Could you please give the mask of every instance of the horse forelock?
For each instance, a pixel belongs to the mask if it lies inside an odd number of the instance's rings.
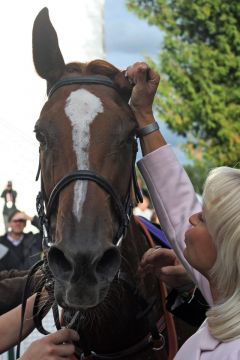
[[[128,103],[129,99],[131,95],[132,87],[129,82],[124,75],[124,71],[121,71],[117,68],[111,64],[104,60],[94,60],[88,63],[71,63],[67,64],[65,69],[67,73],[78,73],[84,75],[102,75],[107,77],[111,79],[115,84],[119,90],[122,98]]]
[[[120,70],[111,64],[104,60],[94,60],[87,63],[76,62],[72,62],[66,65],[66,71],[69,72],[78,72],[82,74],[89,74],[87,75],[96,74],[106,76],[112,79],[118,74],[120,73]]]
[[[102,60],[96,60],[89,62],[86,67],[86,72],[89,72],[93,74],[99,74],[107,76],[111,78],[113,78],[118,74],[120,73],[120,70],[111,64],[106,61]]]
[[[129,82],[124,75],[124,71],[121,71],[117,68],[111,64],[106,61],[102,60],[94,60],[87,64],[86,69],[86,73],[94,74],[98,74],[106,76],[113,80],[119,89],[119,92],[124,100],[128,103],[129,100],[131,95],[132,90],[132,86]]]

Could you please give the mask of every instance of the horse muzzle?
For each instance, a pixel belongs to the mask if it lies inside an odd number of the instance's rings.
[[[77,309],[85,309],[96,306],[103,301],[107,294],[110,285],[119,270],[121,259],[119,249],[112,245],[94,255],[94,251],[74,254],[67,251],[63,251],[59,245],[52,245],[48,254],[48,259],[49,267],[55,280],[55,296],[59,304],[63,307],[71,307]]]

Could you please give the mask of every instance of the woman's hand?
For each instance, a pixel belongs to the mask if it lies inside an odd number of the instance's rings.
[[[144,277],[147,273],[151,273],[155,275],[169,287],[177,289],[193,284],[191,279],[183,266],[180,262],[173,250],[157,247],[150,249],[144,254],[139,267],[139,273]]]
[[[152,122],[153,121],[153,115],[152,108],[154,97],[156,93],[160,78],[159,74],[152,70],[146,63],[142,62],[137,62],[127,68],[125,75],[128,79],[130,83],[134,85],[130,101],[130,105],[135,115],[137,120],[140,127]]]
[[[33,342],[23,355],[18,360],[51,360],[70,359],[74,353],[75,349],[73,342],[79,340],[79,335],[75,331],[68,329],[62,329],[58,331]]]

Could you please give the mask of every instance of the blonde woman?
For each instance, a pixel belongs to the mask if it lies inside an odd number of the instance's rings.
[[[140,170],[145,180],[158,216],[161,220],[161,224],[178,256],[210,305],[210,309],[207,313],[207,319],[196,333],[184,344],[175,357],[176,360],[227,360],[240,359],[240,170],[223,167],[217,168],[210,173],[206,181],[203,197],[202,209],[196,197],[194,190],[190,181],[169,145],[167,145],[154,119],[152,111],[152,103],[159,81],[159,76],[144,63],[137,63],[127,69],[126,75],[133,86],[131,101],[131,106],[138,123],[138,132],[144,157],[139,163]]]

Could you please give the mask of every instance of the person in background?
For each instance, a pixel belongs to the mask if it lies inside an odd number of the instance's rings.
[[[134,84],[130,104],[138,124],[138,132],[144,157],[138,164],[147,186],[157,214],[161,220],[162,226],[177,255],[195,283],[199,288],[210,306],[207,312],[207,319],[196,333],[185,342],[176,355],[174,359],[179,360],[189,359],[194,360],[240,360],[240,268],[239,264],[240,244],[240,170],[228,167],[220,167],[211,171],[206,180],[204,188],[202,206],[199,202],[189,178],[169,145],[165,141],[154,118],[152,110],[152,104],[160,79],[158,74],[151,69],[144,63],[137,63],[128,68],[126,75],[130,83]]]
[[[27,270],[39,260],[41,259],[42,248],[41,237],[39,232],[35,234],[31,232],[25,233],[24,231],[27,221],[31,221],[31,224],[38,228],[38,220],[37,216],[31,217],[25,213],[18,210],[14,210],[10,215],[8,219],[8,225],[9,231],[0,237],[0,271],[5,270],[17,269],[18,270]]]
[[[153,210],[150,220],[152,223],[156,224],[160,224],[160,222],[155,210]]]
[[[6,187],[3,191],[0,197],[4,199],[3,214],[3,216],[5,229],[6,233],[8,229],[8,218],[11,213],[12,212],[16,210],[16,204],[17,192],[13,189],[12,185],[12,181],[8,181]]]
[[[141,216],[147,219],[148,220],[150,220],[152,215],[153,211],[150,207],[150,203],[151,204],[148,192],[145,188],[141,190],[143,198],[143,202],[142,203],[138,203],[136,207],[134,207],[133,212],[134,215],[137,216]]]

